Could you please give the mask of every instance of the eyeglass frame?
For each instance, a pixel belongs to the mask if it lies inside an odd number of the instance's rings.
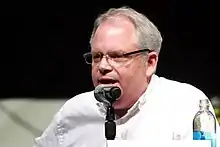
[[[124,53],[119,57],[118,58],[129,56],[134,55],[139,53],[148,52],[154,51],[146,48],[145,49],[141,49],[139,50],[133,51],[126,53]],[[85,60],[86,63],[90,65],[90,63],[91,65],[93,61],[93,57],[92,59],[92,62],[91,63],[87,61],[86,59],[86,55],[90,54],[92,56],[92,53],[90,52],[86,52],[88,53],[84,53],[83,56]],[[100,55],[102,55],[100,59],[101,59],[100,62],[105,55],[106,57],[106,55],[102,54]],[[108,56],[108,53],[107,56],[108,59],[110,58],[111,59],[111,57]]]

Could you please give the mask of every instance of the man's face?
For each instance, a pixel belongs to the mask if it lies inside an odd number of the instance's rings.
[[[121,98],[112,105],[117,109],[124,109],[128,108],[135,103],[135,102],[139,97],[145,90],[147,86],[147,73],[146,75],[147,68],[147,64],[141,55],[135,56],[130,57],[123,62],[118,63],[110,61],[112,59],[108,59],[108,57],[103,57],[101,61],[96,63],[92,63],[92,78],[94,86],[96,86],[100,84],[111,85],[117,86],[121,88],[122,92]],[[129,52],[134,51],[139,49],[137,45],[137,37],[135,34],[135,29],[132,23],[126,19],[121,18],[120,20],[108,20],[101,24],[97,30],[95,35],[91,46],[92,48],[91,53],[97,53],[115,55],[122,52],[126,53]]]

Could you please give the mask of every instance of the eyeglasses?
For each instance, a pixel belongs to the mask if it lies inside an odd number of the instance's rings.
[[[104,54],[99,52],[97,53],[90,52],[83,54],[83,56],[85,60],[86,63],[89,64],[95,63],[95,64],[100,62],[101,61],[103,57],[107,57],[106,58],[108,62],[113,64],[113,62],[116,63],[123,63],[131,59],[132,57],[132,55],[136,55],[136,54],[145,52],[149,52],[152,50],[148,49],[141,49],[143,50],[138,50],[126,53],[125,53],[121,51],[114,51],[110,52],[105,55]]]

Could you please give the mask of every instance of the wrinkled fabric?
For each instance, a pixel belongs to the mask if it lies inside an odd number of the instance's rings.
[[[145,92],[133,106],[126,115],[121,118],[116,120],[116,136],[115,140],[134,140],[149,141],[156,140],[154,141],[167,140],[192,140],[192,124],[195,113],[199,110],[199,99],[207,99],[207,97],[203,92],[191,85],[174,81],[155,75],[153,75],[150,84]],[[66,102],[55,116],[51,123],[40,137],[36,138],[34,146],[37,147],[106,147],[106,141],[104,129],[106,110],[106,105],[95,100],[93,91],[89,91],[75,96]],[[216,120],[218,131],[217,138],[220,139],[219,134],[219,125]],[[210,110],[214,113],[213,106]]]

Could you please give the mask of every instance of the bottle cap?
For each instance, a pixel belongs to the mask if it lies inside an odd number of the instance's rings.
[[[199,106],[201,107],[205,107],[210,105],[209,102],[209,100],[207,99],[201,99],[199,102]]]

